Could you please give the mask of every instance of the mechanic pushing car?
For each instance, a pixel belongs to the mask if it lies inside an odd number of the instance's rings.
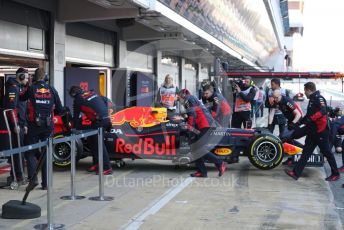
[[[207,170],[204,161],[206,160],[210,162],[214,163],[218,170],[218,174],[220,177],[224,174],[226,167],[224,162],[206,148],[205,142],[207,138],[201,138],[206,134],[210,127],[217,127],[216,122],[208,111],[205,107],[195,96],[191,95],[187,89],[182,89],[178,95],[178,99],[185,108],[186,112],[188,116],[187,121],[187,126],[188,130],[193,131],[196,135],[196,137],[191,145],[192,152],[200,155],[195,161],[197,169],[197,171],[191,174],[191,177],[207,177]]]
[[[331,175],[324,180],[329,181],[335,181],[339,179],[340,175],[338,171],[336,161],[330,149],[329,144],[329,130],[328,123],[327,106],[325,98],[316,89],[316,85],[312,82],[307,82],[304,86],[305,94],[309,100],[309,103],[307,109],[307,114],[301,120],[301,124],[304,124],[305,126],[301,128],[295,130],[293,137],[298,138],[305,135],[306,137],[305,144],[300,159],[294,167],[293,171],[285,170],[286,174],[296,180],[299,178],[302,172],[305,167],[310,156],[313,152],[317,145],[320,149],[321,153],[326,157],[331,168]]]
[[[6,82],[6,92],[4,100],[4,109],[13,109],[14,114],[6,114],[9,119],[11,130],[11,139],[13,144],[13,148],[21,146],[23,146],[24,136],[28,132],[26,117],[26,101],[20,101],[20,96],[23,92],[23,86],[27,85],[29,78],[28,70],[24,68],[19,68],[16,72],[16,78],[9,78]],[[22,169],[20,166],[20,158],[18,154],[13,155],[13,164],[10,165],[14,166],[17,181],[20,183],[24,181]],[[7,180],[8,184],[14,179],[13,170],[10,171],[10,176]],[[18,141],[17,134],[19,137],[19,145]]]
[[[53,121],[54,109],[58,114],[62,113],[62,105],[58,94],[55,88],[47,84],[48,78],[43,68],[39,68],[35,70],[32,80],[33,83],[21,97],[21,100],[27,100],[28,133],[27,137],[28,144],[34,144],[40,141],[44,141],[48,138],[52,136],[54,125]],[[27,151],[26,155],[29,181],[34,180],[37,185],[37,175],[34,174],[37,166],[37,161],[36,157],[39,153],[38,149]],[[47,180],[46,176],[47,174],[46,161],[43,162],[42,177],[42,189],[47,190]],[[46,154],[42,152],[41,154]],[[41,155],[42,158],[44,155]]]
[[[273,104],[272,108],[275,108],[281,111],[284,116],[287,120],[287,129],[289,130],[293,130],[299,127],[299,122],[302,117],[303,114],[301,108],[290,98],[284,95],[282,95],[282,93],[280,89],[275,89],[277,90],[274,90],[272,95],[274,100],[274,104]],[[293,163],[292,156],[282,163],[284,165],[289,165]],[[294,140],[289,141],[294,145],[303,148],[302,144]]]
[[[252,122],[250,116],[252,108],[251,103],[251,102],[254,98],[256,94],[256,92],[255,88],[251,84],[251,77],[247,76],[244,76],[241,81],[236,81],[232,83],[235,85],[232,85],[234,94],[233,101],[234,99],[234,111],[232,117],[231,124],[232,128],[239,128],[243,125],[244,128],[251,128],[251,124]]]
[[[79,129],[96,129],[102,127],[104,132],[112,127],[108,111],[108,102],[105,98],[98,95],[92,91],[84,91],[81,87],[77,86],[72,86],[69,91],[69,95],[74,98],[73,107],[73,122],[74,128]],[[98,145],[93,143],[98,143],[98,136],[93,135],[88,138],[88,141],[91,143],[90,146],[93,157],[93,165],[86,170],[92,172],[98,173]],[[103,158],[104,175],[112,174],[112,170],[107,150],[107,149],[103,140]],[[92,124],[86,126],[81,124],[80,113],[83,113]]]
[[[207,85],[203,88],[203,92],[202,101],[203,103],[211,114],[214,119],[223,127],[228,127],[231,113],[231,109],[230,106],[226,100],[221,94],[214,91],[214,87],[211,85]]]

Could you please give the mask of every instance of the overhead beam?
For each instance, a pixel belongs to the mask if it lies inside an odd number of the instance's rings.
[[[309,78],[330,79],[335,79],[342,78],[344,77],[344,73],[336,72],[228,72],[223,74],[224,76],[233,77],[245,76],[248,75],[252,77],[259,78],[293,78],[297,79],[302,78]]]
[[[81,22],[103,20],[117,19],[128,18],[135,18],[139,16],[139,12],[138,8],[125,8],[107,9],[100,6],[84,0],[72,0],[74,1],[66,0],[58,0],[58,17],[59,21],[64,22]]]
[[[141,41],[160,40],[179,39],[183,39],[183,34],[179,32],[161,32],[154,30],[139,23],[136,23],[135,26],[131,26],[122,28],[122,35],[121,39],[125,41]]]

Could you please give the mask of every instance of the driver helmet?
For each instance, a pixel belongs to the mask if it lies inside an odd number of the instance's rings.
[[[191,95],[189,91],[186,89],[182,89],[178,92],[178,96],[181,98],[185,99],[187,96]]]

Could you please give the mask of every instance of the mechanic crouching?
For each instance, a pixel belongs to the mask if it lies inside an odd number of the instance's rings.
[[[307,112],[304,118],[301,119],[301,124],[304,124],[305,126],[298,129],[294,132],[297,137],[298,138],[305,135],[306,136],[305,143],[300,159],[297,163],[292,171],[285,170],[286,174],[296,180],[300,177],[306,165],[309,158],[317,146],[319,147],[322,154],[326,157],[331,168],[331,175],[324,180],[329,181],[337,181],[340,177],[337,167],[336,161],[330,149],[329,140],[329,131],[327,109],[326,101],[325,99],[316,88],[315,84],[312,82],[307,82],[304,86],[305,94],[309,100],[309,103],[307,108]]]
[[[99,96],[95,92],[91,91],[86,91],[82,90],[79,86],[71,86],[69,93],[72,98],[74,98],[73,109],[73,124],[76,129],[97,129],[101,127],[103,128],[103,131],[111,129],[112,126],[108,111],[108,106],[106,98]],[[107,149],[104,142],[102,143],[98,143],[98,135],[93,135],[87,138],[90,143],[90,146],[93,157],[93,165],[86,170],[89,172],[96,172],[98,175],[98,144],[103,144],[103,163],[104,175],[108,175],[112,174],[112,170],[109,158]],[[91,123],[90,125],[86,126],[82,125],[80,114],[83,113]]]
[[[191,145],[192,152],[200,155],[195,161],[197,172],[191,174],[191,177],[207,177],[207,170],[204,161],[206,160],[210,162],[214,163],[218,170],[218,175],[221,176],[224,174],[226,168],[225,163],[214,154],[210,152],[206,148],[204,141],[205,141],[205,135],[208,131],[210,127],[216,127],[216,123],[208,111],[202,103],[194,96],[190,94],[188,90],[182,89],[178,95],[178,99],[185,108],[186,112],[188,116],[187,123],[187,128],[196,134],[196,137]]]

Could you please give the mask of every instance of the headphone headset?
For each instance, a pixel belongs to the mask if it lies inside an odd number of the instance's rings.
[[[25,79],[28,74],[28,70],[24,68],[20,67],[22,68],[20,68],[16,71],[16,75],[19,79],[21,81],[25,80]]]
[[[19,80],[21,81],[25,80],[26,76],[26,74],[24,73],[19,73],[18,76]]]
[[[69,95],[74,98],[77,94],[79,94],[83,93],[83,90],[78,86],[72,86],[69,91]]]
[[[47,74],[45,74],[44,81],[47,82],[49,81],[49,75]]]

